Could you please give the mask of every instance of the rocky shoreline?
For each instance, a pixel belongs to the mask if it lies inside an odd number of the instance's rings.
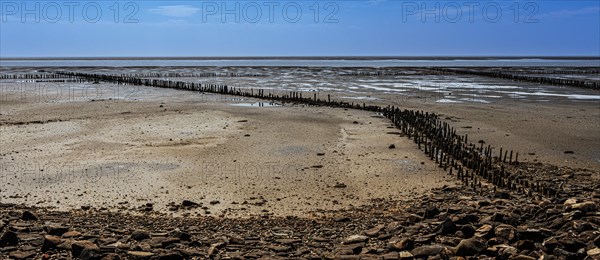
[[[192,217],[174,217],[155,211],[125,212],[114,213],[104,209],[84,208],[67,212],[58,212],[47,209],[0,203],[0,255],[2,259],[223,259],[267,258],[326,259],[493,259],[600,259],[600,191],[596,173],[578,169],[558,168],[537,164],[527,165],[523,164],[519,167],[530,169],[528,173],[537,175],[540,171],[569,180],[562,185],[564,191],[551,198],[531,196],[509,190],[473,189],[461,185],[432,190],[429,194],[410,201],[391,201],[381,200],[346,210],[315,213],[311,218],[260,216],[246,218]],[[181,211],[193,204],[182,202]]]

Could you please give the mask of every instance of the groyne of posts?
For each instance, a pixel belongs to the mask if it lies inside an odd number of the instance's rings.
[[[241,73],[212,73],[208,72],[200,73],[182,73],[178,72],[158,73],[153,73],[150,72],[146,73],[140,73],[126,74],[130,77],[147,78],[158,78],[179,77],[177,78],[186,77],[195,77],[199,78],[206,77],[224,77],[228,78],[233,77],[268,77],[268,75],[259,74]],[[38,73],[34,74],[0,74],[0,79],[32,79],[30,80],[39,79],[63,79],[64,75],[55,74],[47,73]]]
[[[226,78],[245,77],[270,77],[267,75],[262,74],[242,73],[213,73],[209,72],[197,73],[191,73],[169,72],[162,73],[154,72],[149,72],[147,73],[128,73],[127,75],[128,77],[149,78],[163,78],[176,77],[180,78],[185,77],[201,78],[206,77],[215,77],[213,78],[222,77]]]
[[[46,80],[56,79],[63,80],[66,78],[62,75],[46,73],[40,73],[38,74],[0,74],[0,79],[11,79],[32,80]],[[78,79],[74,79],[72,80],[76,80]]]
[[[525,75],[515,72],[500,70],[485,70],[466,68],[433,68],[433,69],[443,73],[454,74],[461,74],[481,76],[505,79],[517,81],[533,82],[534,83],[555,85],[568,86],[596,90],[600,90],[600,80],[579,79],[569,78],[551,77],[545,76]],[[553,71],[555,72],[565,74],[588,74],[587,71],[574,71],[577,73],[568,73],[560,71]],[[551,74],[549,73],[540,73],[543,74]]]
[[[433,113],[403,109],[393,106],[383,106],[354,103],[333,100],[330,95],[322,99],[318,97],[316,93],[289,92],[285,93],[265,93],[264,89],[255,89],[233,88],[226,85],[211,84],[154,79],[145,79],[121,75],[97,74],[61,71],[55,73],[63,77],[86,79],[92,81],[100,81],[118,84],[125,84],[203,92],[266,99],[284,103],[288,102],[309,105],[362,110],[380,113],[391,121],[402,135],[414,141],[419,148],[449,174],[455,176],[465,185],[475,190],[490,189],[503,189],[534,196],[554,197],[560,193],[557,183],[533,179],[534,177],[519,173],[515,167],[510,167],[519,164],[519,153],[501,148],[495,149],[481,141],[476,143],[470,142],[467,134],[463,135],[457,134],[456,129]]]

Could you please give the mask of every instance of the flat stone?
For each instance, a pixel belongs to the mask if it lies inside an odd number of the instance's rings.
[[[600,248],[596,247],[596,248],[591,249],[586,252],[589,257],[600,257]]]
[[[553,229],[559,229],[567,222],[564,218],[560,217],[559,217],[557,218],[556,218],[548,224],[548,228]]]
[[[352,244],[356,243],[365,242],[369,239],[368,238],[367,236],[359,235],[353,235],[344,239],[342,243],[345,244]]]
[[[130,238],[134,240],[139,241],[150,238],[150,234],[146,231],[138,230],[131,233]]]
[[[199,205],[199,204],[189,200],[183,200],[182,205],[182,206],[187,207],[198,207]]]
[[[37,247],[35,247],[30,245],[26,245],[24,246],[23,246],[19,249],[22,251],[33,251],[37,250]]]
[[[470,239],[465,239],[460,241],[456,248],[456,255],[463,256],[474,256],[479,254],[485,250],[486,250],[487,246],[487,245],[476,238],[472,238]]]
[[[569,198],[571,199],[567,199],[563,204],[564,205],[572,205],[577,203],[577,201],[578,203],[577,198]]]
[[[596,211],[597,209],[597,204],[592,201],[588,201],[590,202],[586,202],[578,203],[567,206],[567,210],[579,210],[583,212],[587,212]]]
[[[230,236],[229,237],[229,244],[234,245],[244,245],[246,242],[244,238],[240,236],[234,235]]]
[[[169,237],[163,240],[161,244],[163,248],[164,247],[167,247],[173,244],[179,243],[181,240],[179,238]]]
[[[365,235],[372,237],[377,236],[385,227],[385,225],[381,224],[382,225],[378,225],[366,231],[365,230]]]
[[[9,254],[10,257],[14,259],[28,259],[34,257],[37,253],[34,251],[14,251]]]
[[[217,246],[213,245],[211,245],[207,252],[208,256],[214,256],[218,251],[219,250]]]
[[[424,246],[418,247],[410,251],[411,254],[415,257],[423,257],[434,256],[440,253],[444,248],[444,246],[438,245],[427,245],[429,246]]]
[[[143,242],[136,245],[132,248],[135,251],[150,251],[152,250],[152,246],[148,243]],[[161,247],[161,244],[157,244],[156,247]]]
[[[346,188],[347,186],[347,185],[341,182],[337,182],[332,186],[335,188]]]
[[[18,234],[18,236],[20,243],[23,242],[40,241],[41,243],[42,239],[42,236],[36,233],[20,233],[22,234]],[[32,232],[38,232],[36,231],[29,231]],[[27,251],[26,249],[25,251]]]
[[[61,238],[56,236],[50,235],[45,235],[44,238],[43,246],[42,247],[42,251],[46,251],[57,248],[57,246],[61,244],[62,242]]]
[[[84,250],[92,251],[99,250],[98,246],[92,242],[91,241],[87,241],[83,240],[85,241],[79,241],[73,242],[71,246],[71,250],[73,257],[79,257]]]
[[[119,240],[113,237],[108,237],[106,238],[99,238],[98,240],[98,244],[99,244],[103,245],[110,244],[114,243],[118,241]]]
[[[9,246],[5,247],[1,247],[0,249],[0,252],[9,252],[16,251],[18,248],[14,246]]]
[[[557,238],[555,237],[551,237],[549,238],[544,240],[543,244],[542,242],[542,246],[543,246],[549,250],[551,252],[560,245],[560,244]]]
[[[511,260],[536,260],[536,258],[534,257],[529,256],[525,255],[519,255],[511,257]]]
[[[495,246],[497,249],[499,255],[505,258],[509,258],[518,254],[518,249],[514,247],[504,244],[503,245],[499,245]]]
[[[50,225],[45,227],[47,234],[57,236],[61,236],[65,233],[69,231],[69,227],[58,225]]]
[[[356,243],[352,244],[338,246],[335,250],[336,254],[339,255],[348,255],[359,254],[365,245],[364,243]]]
[[[441,244],[448,245],[454,247],[458,245],[462,239],[457,237],[449,236],[441,236],[437,238],[436,237],[436,242],[440,243]]]
[[[64,240],[64,242],[56,246],[56,248],[60,250],[64,250],[68,251],[72,250],[72,243],[75,241],[69,240]]]
[[[399,259],[411,259],[415,257],[410,253],[411,252],[406,251],[403,251],[399,252]]]
[[[391,253],[384,254],[383,257],[384,260],[395,260],[399,259],[399,253],[395,252],[389,252]]]
[[[485,224],[483,225],[477,229],[476,228],[475,235],[476,237],[480,237],[484,238],[488,237],[492,234],[493,226],[488,224]]]
[[[108,246],[123,250],[131,249],[130,248],[130,246],[128,244],[120,242],[119,240],[118,242],[112,243],[114,244],[109,244]]]
[[[516,239],[516,230],[513,226],[505,224],[501,224],[495,228],[495,234],[498,238],[499,237],[509,240],[507,241],[512,241]]]
[[[313,240],[316,242],[328,242],[332,240],[327,238],[321,237],[316,236],[312,238],[314,239]]]
[[[128,256],[129,256],[135,259],[148,259],[155,255],[154,254],[154,253],[149,252],[137,251],[129,251],[127,252]]]

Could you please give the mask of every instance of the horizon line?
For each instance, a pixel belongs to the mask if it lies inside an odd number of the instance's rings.
[[[294,59],[299,60],[443,60],[462,59],[471,60],[494,59],[553,59],[564,60],[568,59],[587,60],[591,60],[600,59],[600,56],[582,55],[535,55],[531,56],[523,55],[477,55],[470,56],[460,55],[438,56],[440,55],[430,56],[397,56],[358,55],[354,56],[74,56],[62,57],[58,56],[40,57],[0,57],[0,60],[290,60]]]

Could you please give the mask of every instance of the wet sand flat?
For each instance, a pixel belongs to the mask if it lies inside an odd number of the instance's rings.
[[[233,97],[201,94],[174,90],[140,87],[133,99],[121,99],[62,96],[51,100],[37,99],[33,88],[25,88],[27,99],[13,93],[5,95],[0,120],[2,149],[0,153],[5,183],[0,194],[3,201],[67,209],[87,206],[136,211],[139,206],[152,202],[155,209],[167,212],[171,206],[188,200],[201,204],[205,209],[198,208],[190,213],[241,216],[252,214],[305,215],[317,210],[336,209],[365,204],[376,198],[407,198],[453,182],[410,141],[395,134],[388,120],[374,113],[288,105],[279,107],[256,107],[234,106],[258,100],[240,100]],[[98,87],[108,89],[116,87],[101,83]]]

